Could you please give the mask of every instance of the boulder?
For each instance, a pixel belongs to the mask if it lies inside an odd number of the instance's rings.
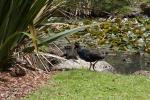
[[[89,69],[90,65],[90,63],[83,60],[79,58],[77,59],[79,60],[72,60],[74,59],[67,60],[57,65],[54,69]],[[95,66],[95,70],[99,72],[109,72],[114,73],[115,72],[115,68],[105,61],[98,61]],[[91,70],[93,71],[92,67]]]

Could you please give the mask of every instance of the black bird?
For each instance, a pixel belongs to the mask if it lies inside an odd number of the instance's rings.
[[[77,59],[77,55],[76,51],[73,46],[67,45],[69,46],[65,46],[63,50],[63,54],[62,57],[66,57],[66,59]]]
[[[95,71],[95,65],[99,60],[103,60],[105,57],[106,54],[108,54],[97,49],[92,49],[82,48],[78,42],[75,42],[74,46],[75,45],[74,49],[75,48],[77,50],[77,54],[78,54],[80,58],[88,62],[90,62],[90,66],[89,71],[91,68],[92,66],[94,71]],[[95,63],[92,63],[93,62]]]

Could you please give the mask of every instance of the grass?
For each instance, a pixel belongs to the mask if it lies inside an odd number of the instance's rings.
[[[116,74],[104,73],[94,72],[86,70],[70,70],[72,71],[67,71],[59,73],[53,76],[53,78],[49,80],[49,83],[41,88],[41,89],[35,92],[24,98],[26,100],[149,100],[150,96],[150,79],[149,77],[130,75],[120,75]]]

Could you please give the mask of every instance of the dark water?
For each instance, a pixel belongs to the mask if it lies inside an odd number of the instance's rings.
[[[145,70],[150,71],[150,56],[149,54],[141,53],[128,53],[119,52],[111,54],[106,57],[106,61],[112,65],[114,68],[115,66],[116,71],[119,73],[127,74],[134,73],[136,71],[141,70]]]

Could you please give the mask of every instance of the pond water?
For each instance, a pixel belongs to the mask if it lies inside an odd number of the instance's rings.
[[[128,53],[119,52],[111,54],[106,57],[106,61],[112,65],[114,68],[115,66],[116,71],[119,73],[128,74],[136,72],[134,71],[142,70],[146,70],[150,71],[150,55],[145,53],[130,53],[132,52]]]

